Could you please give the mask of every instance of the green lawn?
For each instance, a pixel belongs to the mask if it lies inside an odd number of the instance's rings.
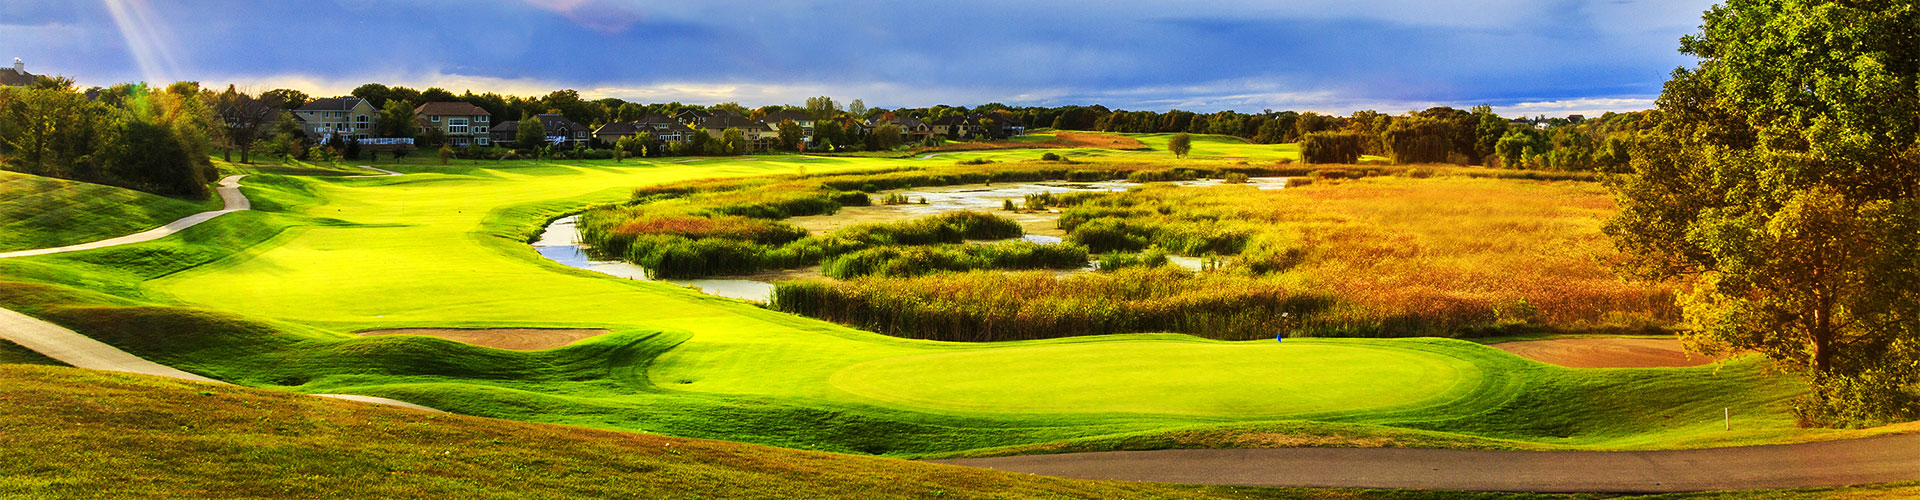
[[[217,195],[198,201],[183,200],[101,185],[4,171],[0,171],[0,252],[63,246],[130,234],[154,228],[194,213],[220,209],[222,205]]]
[[[259,171],[244,183],[258,210],[223,217],[158,242],[76,254],[0,260],[0,305],[48,319],[162,363],[246,385],[384,396],[474,415],[868,454],[927,456],[1069,449],[1119,449],[1252,443],[1235,437],[1281,430],[1329,445],[1426,445],[1493,448],[1665,448],[1790,441],[1856,435],[1850,432],[1796,429],[1785,405],[1804,385],[1754,359],[1689,369],[1571,370],[1535,363],[1474,343],[1441,339],[1212,342],[1178,335],[1131,335],[985,345],[914,341],[876,335],[659,284],[612,278],[547,262],[524,244],[544,222],[587,205],[625,200],[633,186],[715,176],[814,173],[908,165],[941,166],[969,157],[1032,159],[1035,151],[999,151],[906,160],[777,155],[730,159],[432,164],[427,158],[379,165],[410,175],[378,178],[302,177]],[[547,352],[508,352],[422,337],[355,338],[344,332],[396,327],[569,327],[610,329],[613,333]],[[1722,407],[1736,408],[1735,431],[1720,431]],[[1142,153],[1088,150],[1076,154],[1165,158]],[[1241,145],[1274,157],[1290,154],[1283,147]]]

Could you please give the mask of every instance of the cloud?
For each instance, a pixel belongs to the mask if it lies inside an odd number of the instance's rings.
[[[604,33],[620,33],[643,20],[643,15],[625,5],[601,0],[525,0],[528,4],[544,10],[560,14],[580,26]]]

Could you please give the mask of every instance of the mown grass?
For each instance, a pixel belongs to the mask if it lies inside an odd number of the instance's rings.
[[[199,212],[220,209],[222,205],[218,197],[195,201],[171,198],[108,186],[4,171],[0,171],[0,252],[71,245],[130,234],[158,227],[174,220]]]
[[[660,284],[611,278],[546,261],[525,243],[548,221],[592,205],[627,202],[636,185],[671,184],[705,177],[788,174],[803,166],[813,175],[840,170],[952,164],[948,157],[935,161],[820,159],[788,155],[737,161],[555,163],[530,161],[448,166],[382,163],[408,176],[355,179],[256,174],[245,183],[258,211],[225,216],[160,241],[88,252],[0,261],[0,305],[53,321],[153,360],[246,385],[391,397],[464,414],[858,453],[917,457],[1220,425],[1378,426],[1387,437],[1371,436],[1364,443],[1416,441],[1437,432],[1551,448],[1650,448],[1762,443],[1859,435],[1856,431],[1799,430],[1774,402],[1798,394],[1797,380],[1766,374],[1763,363],[1688,370],[1572,370],[1552,368],[1471,343],[1433,340],[1325,341],[1353,352],[1383,352],[1299,379],[1303,392],[1254,415],[1200,403],[1173,408],[1095,406],[1015,413],[979,410],[994,403],[958,391],[908,405],[863,394],[892,397],[880,382],[835,386],[835,376],[857,365],[899,357],[977,351],[985,354],[960,360],[983,375],[1018,368],[1067,345],[1117,343],[1167,347],[1138,349],[1134,361],[1159,366],[1160,384],[1095,388],[1117,403],[1163,400],[1220,401],[1273,399],[1262,385],[1221,382],[1211,366],[1172,347],[1197,342],[1186,335],[1141,335],[979,345],[920,341],[876,335]],[[1471,364],[1484,375],[1476,381],[1405,404],[1361,410],[1310,404],[1323,395],[1313,377],[1346,378],[1405,362],[1408,356],[1428,362]],[[564,348],[537,352],[502,351],[424,337],[355,338],[340,332],[403,327],[604,327],[613,333]],[[1063,377],[1033,378],[1008,403],[1078,392],[1129,369],[1106,364]],[[1731,433],[1719,432],[1717,407],[1682,413],[1642,401],[1754,409]],[[1285,355],[1247,344],[1246,364],[1285,359]],[[884,182],[921,182],[942,172],[901,170]],[[1572,398],[1594,387],[1612,390],[1605,400]],[[1586,422],[1581,412],[1593,412],[1606,422]]]

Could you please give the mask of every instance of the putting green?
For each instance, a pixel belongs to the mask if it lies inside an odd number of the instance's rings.
[[[874,399],[932,409],[1004,412],[1107,412],[1231,416],[1279,416],[1335,410],[1365,410],[1414,404],[1438,398],[1458,385],[1478,381],[1480,370],[1463,359],[1394,347],[1344,343],[1201,343],[1141,341],[1054,345],[966,351],[887,358],[850,366],[831,377],[834,387]]]

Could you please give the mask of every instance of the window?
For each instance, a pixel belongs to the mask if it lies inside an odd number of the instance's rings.
[[[437,123],[440,121],[440,117],[436,115],[437,116],[431,116],[429,117],[431,122]]]
[[[475,140],[475,144],[482,146],[489,146],[489,137],[476,137]]]
[[[487,134],[489,131],[488,127],[484,126],[472,126],[471,129],[471,133],[476,134]]]
[[[586,139],[588,135],[588,133],[583,131],[584,132],[578,132],[575,134],[577,139]]]
[[[489,122],[489,116],[476,116],[473,120],[477,123],[485,123]]]

